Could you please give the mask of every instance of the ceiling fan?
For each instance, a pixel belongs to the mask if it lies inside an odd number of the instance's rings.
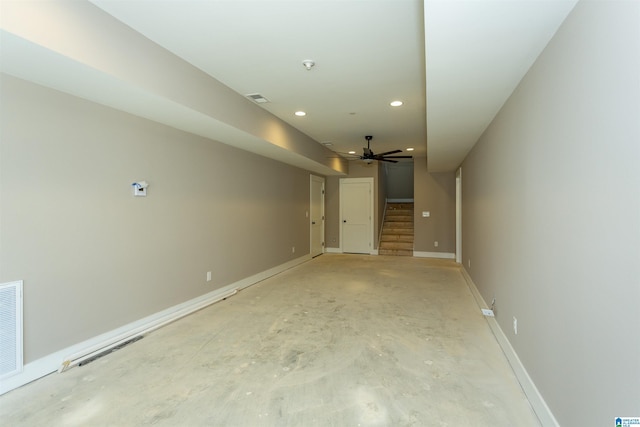
[[[398,161],[392,159],[407,158],[413,158],[409,155],[395,156],[391,154],[401,153],[403,151],[399,149],[390,151],[378,154],[375,154],[370,148],[370,143],[373,137],[374,136],[368,135],[364,137],[367,141],[367,147],[363,147],[363,155],[357,157],[362,160],[363,160],[367,163],[370,163],[375,160],[380,161],[384,161],[388,162],[397,163]]]

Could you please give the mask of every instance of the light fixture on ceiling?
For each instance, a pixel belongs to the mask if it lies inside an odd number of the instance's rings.
[[[332,146],[333,144],[333,143],[329,141],[324,141],[326,142],[322,142],[322,145],[327,146]]]
[[[410,148],[412,147],[408,148],[407,147],[406,151],[414,151],[414,148]]]
[[[397,107],[403,105],[403,102],[399,100],[395,100],[395,101],[390,102],[390,105],[394,107]]]
[[[305,70],[311,70],[315,65],[315,61],[308,59],[302,61],[303,66],[307,69]]]
[[[302,111],[296,111],[294,114],[299,117],[301,117],[306,116],[306,112]]]
[[[348,154],[356,154],[356,151],[349,151]]]

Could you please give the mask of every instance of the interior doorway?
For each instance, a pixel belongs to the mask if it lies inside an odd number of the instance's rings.
[[[310,223],[310,255],[313,257],[320,255],[324,252],[325,218],[324,208],[325,178],[313,175],[310,175],[310,213],[309,217]]]

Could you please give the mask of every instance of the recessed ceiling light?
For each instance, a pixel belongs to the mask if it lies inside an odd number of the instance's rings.
[[[350,151],[347,153],[352,154],[356,154],[356,152],[354,151]]]
[[[306,112],[302,111],[296,111],[294,114],[297,116],[302,117],[302,116],[306,116]]]
[[[403,102],[398,100],[395,100],[390,103],[391,106],[395,107],[403,105]]]
[[[414,151],[414,148],[408,148],[405,150],[410,151]]]
[[[321,143],[325,146],[332,146],[333,144],[333,143],[329,141],[326,141]]]

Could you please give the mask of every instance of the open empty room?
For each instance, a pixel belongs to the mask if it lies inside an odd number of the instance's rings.
[[[640,2],[629,0],[515,0],[505,1],[375,0],[228,1],[0,0],[0,424],[10,426],[503,426],[624,427],[640,423],[640,143]]]

